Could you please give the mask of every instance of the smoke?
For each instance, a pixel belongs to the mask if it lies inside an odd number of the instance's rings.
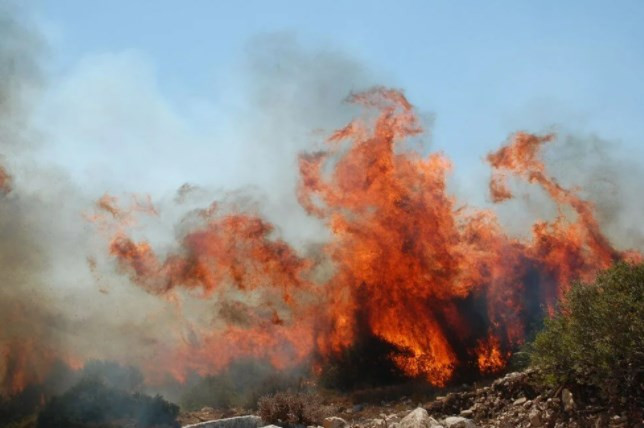
[[[98,250],[99,241],[81,215],[92,205],[97,193],[84,193],[63,169],[39,159],[39,154],[48,149],[43,130],[34,125],[34,111],[43,98],[46,85],[43,70],[42,59],[46,50],[45,43],[33,29],[34,25],[22,11],[5,3],[0,9],[0,151],[3,157],[1,167],[8,172],[11,191],[0,196],[0,228],[2,235],[0,243],[0,394],[13,394],[30,383],[42,381],[58,360],[77,368],[87,358],[138,359],[150,356],[142,345],[157,341],[153,310],[163,306],[133,288],[107,295],[99,291],[124,283],[111,274],[101,278],[99,271],[92,273],[86,259]]]
[[[155,70],[143,54],[133,51],[89,55],[55,81],[46,80],[42,65],[48,47],[29,20],[17,10],[5,5],[0,12],[0,164],[7,172],[11,190],[0,197],[0,393],[13,393],[31,382],[40,382],[57,358],[76,368],[91,359],[106,359],[143,366],[186,344],[192,349],[207,345],[201,331],[217,331],[224,325],[244,326],[254,317],[280,324],[280,301],[273,298],[274,307],[263,307],[267,296],[238,292],[206,300],[186,291],[162,300],[134,285],[105,251],[105,236],[85,219],[100,211],[94,204],[106,192],[119,196],[118,204],[125,208],[131,199],[124,191],[150,192],[160,215],[141,219],[131,229],[133,237],[144,236],[161,257],[173,251],[175,244],[202,223],[204,210],[216,199],[222,209],[260,217],[277,227],[268,234],[268,240],[285,239],[302,258],[314,259],[318,277],[327,279],[333,268],[319,252],[320,244],[330,238],[328,228],[318,219],[308,215],[297,200],[298,153],[318,151],[329,131],[340,128],[358,114],[355,106],[342,101],[382,80],[358,61],[330,48],[307,49],[292,36],[283,34],[258,37],[251,41],[232,84],[217,101],[201,100],[187,109],[164,95]],[[643,232],[637,219],[644,206],[636,196],[643,177],[640,163],[616,155],[612,143],[595,138],[564,137],[548,155],[549,165],[564,185],[580,185],[597,206],[600,223],[619,248],[644,248]],[[536,216],[551,216],[557,211],[540,203],[537,195],[522,200]],[[146,372],[148,383],[163,384],[174,373]],[[216,351],[226,356],[238,344],[223,341]],[[197,373],[203,370],[186,355],[187,365]],[[113,153],[120,153],[122,158],[115,162]]]
[[[618,141],[605,139],[593,134],[573,133],[563,133],[560,138],[560,143],[546,154],[546,158],[554,173],[565,186],[574,186],[578,188],[581,196],[594,202],[599,223],[615,245],[621,248],[644,249],[644,229],[641,225],[639,219],[644,209],[644,200],[636,196],[644,180],[644,167],[638,157],[639,153],[634,153]]]
[[[215,328],[226,314],[227,302],[203,302],[186,295],[181,307],[143,292],[118,273],[104,251],[104,239],[86,219],[93,212],[96,200],[107,191],[116,192],[124,204],[130,197],[121,194],[122,189],[151,190],[164,216],[142,221],[154,242],[169,242],[189,228],[194,215],[190,212],[218,199],[250,212],[261,211],[303,246],[324,236],[323,228],[304,215],[295,198],[296,154],[320,137],[311,130],[330,128],[351,116],[351,108],[340,102],[348,93],[370,84],[367,72],[358,63],[330,50],[304,51],[291,36],[266,37],[251,41],[241,80],[246,107],[235,120],[233,135],[222,144],[213,144],[212,129],[194,129],[192,118],[178,114],[170,101],[161,95],[153,69],[136,51],[87,57],[56,80],[48,80],[43,71],[47,45],[28,18],[15,8],[4,7],[1,12],[0,69],[2,73],[0,126],[3,161],[12,190],[0,198],[0,225],[3,237],[0,247],[0,393],[14,393],[29,383],[42,381],[58,359],[75,368],[92,359],[107,359],[140,366],[182,343],[198,341],[194,328]],[[173,167],[186,171],[196,163],[195,185],[180,185],[184,177],[172,176]],[[152,183],[161,170],[165,174],[164,189],[138,187],[131,182]],[[114,165],[101,159],[113,150],[122,150],[124,162]],[[149,383],[164,383],[168,374],[147,374]],[[158,168],[141,168],[144,159]],[[194,156],[180,146],[195,147]],[[209,173],[214,179],[198,180]],[[222,174],[211,172],[221,166]]]

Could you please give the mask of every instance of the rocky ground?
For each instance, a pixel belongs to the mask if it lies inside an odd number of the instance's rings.
[[[625,405],[629,410],[615,410],[599,404],[598,398],[587,392],[582,393],[565,388],[545,389],[536,386],[534,370],[507,374],[486,386],[468,388],[437,397],[427,403],[416,403],[408,398],[375,404],[349,404],[327,403],[324,410],[325,416],[320,422],[326,428],[364,427],[369,428],[460,428],[493,427],[503,428],[544,427],[552,428],[567,427],[644,427],[642,410]],[[243,409],[233,409],[225,413],[206,408],[201,411],[183,415],[181,422],[185,425],[243,414]],[[216,423],[207,427],[219,427]]]

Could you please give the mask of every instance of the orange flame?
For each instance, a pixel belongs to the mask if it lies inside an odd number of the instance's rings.
[[[507,356],[502,354],[499,341],[495,336],[491,335],[486,339],[479,340],[476,350],[478,367],[481,373],[492,373],[501,370],[505,365],[507,360]]]
[[[0,166],[0,192],[6,194],[12,191],[12,178],[10,174],[8,173],[4,167]]]
[[[231,292],[248,296],[262,296],[260,301],[241,307],[237,320],[225,319],[224,327],[215,325],[195,332],[196,340],[186,341],[154,370],[167,370],[181,380],[189,370],[205,373],[219,370],[241,355],[267,358],[278,368],[299,364],[310,358],[324,361],[354,344],[359,335],[369,334],[391,345],[391,361],[410,377],[421,376],[436,385],[445,385],[459,368],[473,366],[483,373],[503,368],[512,348],[523,341],[532,305],[552,308],[573,278],[589,278],[618,259],[640,257],[639,253],[622,253],[613,248],[601,231],[590,204],[552,179],[538,155],[542,145],[555,139],[552,135],[538,136],[517,132],[503,148],[487,157],[493,171],[490,187],[493,201],[501,202],[512,197],[507,181],[511,175],[543,187],[560,209],[555,221],[534,223],[531,240],[520,240],[506,235],[492,212],[460,208],[446,190],[446,177],[452,165],[440,152],[425,157],[402,146],[406,138],[423,132],[411,105],[399,91],[378,88],[352,96],[349,100],[377,113],[357,119],[331,135],[325,151],[300,155],[298,199],[308,213],[323,220],[333,236],[322,250],[335,267],[333,277],[321,285],[313,280],[316,262],[299,256],[286,242],[272,238],[273,227],[263,219],[244,213],[222,213],[215,204],[203,213],[203,224],[185,235],[179,243],[179,249],[160,259],[147,242],[135,242],[121,229],[111,239],[110,251],[134,282],[151,294],[166,296],[181,288],[197,293],[204,299],[226,302]],[[113,201],[105,199],[98,207],[116,217]],[[574,210],[574,218],[564,215],[563,206]]]

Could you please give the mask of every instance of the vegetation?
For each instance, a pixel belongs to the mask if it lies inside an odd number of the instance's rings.
[[[239,407],[244,408],[255,408],[260,397],[291,388],[298,388],[301,380],[297,375],[277,372],[269,363],[260,361],[247,359],[235,362],[222,373],[205,377],[200,380],[184,394],[181,400],[182,409],[195,410],[206,406],[217,408]]]
[[[568,385],[595,388],[607,401],[644,407],[644,392],[641,386],[644,382],[644,264],[631,265],[622,263],[600,274],[592,284],[576,283],[566,295],[556,315],[545,322],[545,328],[535,339],[532,351],[532,364],[541,369],[544,382],[552,386]]]
[[[138,393],[132,393],[108,386],[103,382],[96,379],[86,378],[60,396],[52,398],[39,414],[37,424],[38,428],[59,428],[112,427],[122,426],[126,423],[132,423],[138,427],[161,427],[174,428],[180,425],[175,421],[180,411],[177,406],[166,401],[160,396],[152,397]]]
[[[312,394],[308,394],[285,392],[279,392],[274,394],[262,397],[258,402],[259,414],[263,421],[280,426],[302,426],[317,425],[321,422],[322,416],[321,404],[318,397]]]

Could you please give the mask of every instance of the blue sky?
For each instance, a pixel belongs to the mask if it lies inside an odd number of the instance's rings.
[[[244,74],[253,40],[280,34],[295,42],[303,52],[336,52],[348,61],[356,61],[366,82],[401,88],[421,112],[435,115],[431,133],[434,147],[445,151],[456,162],[456,174],[467,180],[467,169],[482,170],[481,159],[515,130],[543,131],[553,129],[584,135],[596,135],[616,143],[632,157],[644,158],[641,142],[644,131],[644,3],[640,1],[474,1],[328,2],[266,1],[128,1],[38,0],[29,6],[49,42],[48,83],[59,123],[76,126],[78,116],[97,103],[84,96],[96,93],[96,86],[107,85],[97,94],[125,98],[105,104],[119,110],[138,103],[136,110],[146,109],[146,99],[157,113],[136,120],[175,125],[171,130],[140,131],[145,124],[135,126],[133,132],[117,113],[113,122],[87,125],[91,131],[77,135],[65,128],[52,131],[50,157],[80,176],[92,175],[97,183],[117,186],[114,175],[135,176],[146,191],[179,185],[183,179],[227,186],[235,164],[244,159],[244,145],[226,143],[244,123],[253,128],[256,115],[244,116],[243,112],[254,110],[244,89],[255,74]],[[130,155],[136,157],[153,146],[165,172],[140,175],[127,165],[117,169],[132,147],[142,145]],[[105,148],[110,139],[108,130],[116,125],[123,131],[113,138],[130,139],[124,151]],[[176,148],[169,141],[153,144],[149,140],[173,134]],[[178,148],[195,153],[182,160],[175,155]],[[217,168],[199,164],[210,153],[218,160],[208,161]],[[211,170],[231,169],[221,176]],[[73,104],[67,116],[60,111]]]

